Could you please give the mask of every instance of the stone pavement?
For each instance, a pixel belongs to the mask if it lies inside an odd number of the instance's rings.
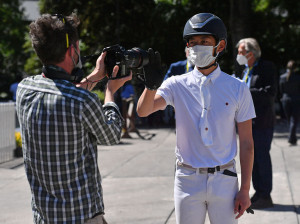
[[[103,187],[106,210],[106,218],[109,224],[175,224],[173,197],[174,164],[175,160],[174,152],[175,138],[174,129],[140,129],[141,134],[152,140],[143,140],[134,133],[130,133],[133,139],[122,139],[121,144],[114,146],[98,146],[99,165],[103,180]],[[239,224],[300,224],[300,171],[300,146],[290,146],[287,142],[287,127],[280,121],[276,126],[276,130],[271,151],[273,167],[273,186],[272,197],[275,205],[272,209],[256,210],[254,215],[246,214],[240,219]],[[21,159],[16,159],[11,162],[0,164],[0,224],[28,224],[32,223],[30,203],[30,192]],[[207,218],[206,224],[210,223]],[[252,188],[250,194],[254,193]]]

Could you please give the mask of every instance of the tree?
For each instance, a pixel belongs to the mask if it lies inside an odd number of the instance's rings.
[[[146,49],[151,48],[160,51],[163,63],[167,68],[172,62],[184,59],[184,50],[185,44],[182,38],[182,34],[185,23],[192,16],[200,12],[210,12],[220,17],[226,25],[228,31],[228,35],[226,53],[220,61],[223,70],[230,74],[236,70],[235,65],[236,50],[235,45],[241,38],[250,37],[256,38],[259,42],[262,48],[262,56],[273,61],[281,67],[285,65],[286,61],[291,58],[299,58],[296,50],[300,31],[299,24],[300,24],[297,10],[300,6],[300,2],[293,0],[286,1],[280,0],[237,0],[239,1],[229,0],[220,1],[212,0],[146,0],[142,1],[134,0],[108,0],[96,1],[88,0],[84,1],[78,0],[74,1],[60,0],[41,0],[41,13],[61,13],[67,15],[76,10],[82,22],[79,28],[83,49],[81,47],[83,55],[93,54],[100,51],[105,47],[118,43],[126,48],[139,47]]]
[[[257,37],[260,42],[262,49],[262,53],[264,57],[272,60],[277,65],[279,70],[285,68],[287,61],[291,59],[298,60],[299,62],[300,58],[298,53],[300,34],[300,23],[299,12],[300,2],[293,0],[286,1],[278,0],[256,0],[257,3],[254,9],[256,16],[252,22],[260,25],[253,30],[254,37]]]
[[[1,91],[0,96],[0,100],[4,100],[9,99],[8,95],[9,91],[9,86],[12,81],[17,74],[23,71],[23,66],[25,61],[25,57],[23,51],[23,45],[25,42],[24,36],[27,31],[26,27],[26,23],[23,19],[23,13],[18,0],[1,0],[0,11],[0,31],[1,35],[0,42],[0,76],[1,82],[0,87]]]

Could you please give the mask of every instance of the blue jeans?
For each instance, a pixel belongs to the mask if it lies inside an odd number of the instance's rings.
[[[274,128],[269,128],[267,129],[253,129],[254,151],[254,162],[253,167],[252,178],[253,186],[255,190],[257,195],[260,197],[266,198],[270,197],[270,194],[272,190],[272,166],[270,154],[271,144],[273,138],[273,134]]]

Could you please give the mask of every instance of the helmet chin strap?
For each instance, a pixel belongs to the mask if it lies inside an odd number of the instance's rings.
[[[216,61],[212,64],[205,67],[196,67],[199,68],[201,70],[205,70],[214,66],[217,66],[218,64],[216,60],[214,60]]]
[[[220,42],[218,44],[214,49],[214,55],[216,55],[216,58],[214,63],[210,65],[203,67],[197,67],[201,70],[203,70],[208,69],[214,66],[217,66],[218,65],[217,61],[219,54],[219,53],[220,52],[216,53],[217,47],[218,46]]]

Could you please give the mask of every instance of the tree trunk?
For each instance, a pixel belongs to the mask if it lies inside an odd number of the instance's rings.
[[[236,57],[237,53],[236,45],[240,39],[248,37],[251,33],[251,29],[252,29],[250,20],[251,18],[251,0],[230,0],[230,22],[229,20],[231,36],[232,44],[233,60],[235,63],[235,72],[236,76],[240,77],[243,67],[239,66],[236,61]]]

